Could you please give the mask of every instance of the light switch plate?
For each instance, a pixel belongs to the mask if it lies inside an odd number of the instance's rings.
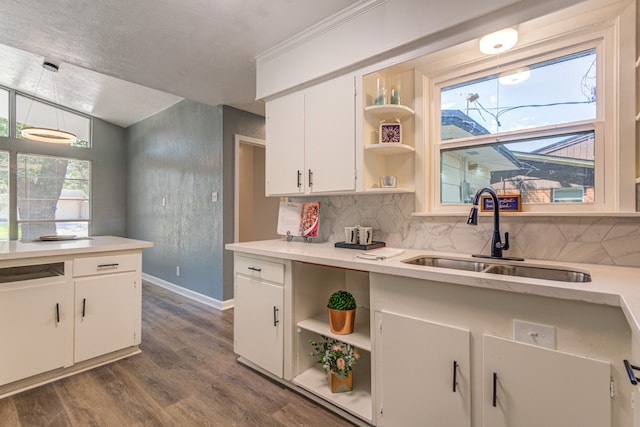
[[[540,324],[518,320],[514,319],[513,336],[515,341],[526,343],[550,349],[556,349],[556,332],[554,326]]]

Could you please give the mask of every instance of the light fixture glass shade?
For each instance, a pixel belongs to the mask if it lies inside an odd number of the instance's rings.
[[[21,130],[21,137],[27,139],[42,142],[64,144],[76,143],[77,139],[76,135],[72,133],[60,130],[38,127],[26,127]]]
[[[514,70],[499,74],[499,80],[500,84],[507,85],[515,85],[523,82],[529,79],[531,74],[529,67],[523,67]]]
[[[481,53],[489,55],[495,55],[506,51],[514,47],[518,40],[518,33],[516,29],[512,28],[507,28],[483,36],[480,40],[479,45],[479,49]]]

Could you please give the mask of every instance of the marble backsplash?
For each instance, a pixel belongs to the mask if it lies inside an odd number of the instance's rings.
[[[386,195],[359,195],[318,197],[304,200],[320,201],[321,223],[318,241],[344,241],[344,227],[358,224],[374,227],[374,239],[386,242],[386,246],[452,252],[490,254],[489,243],[493,227],[492,216],[480,216],[478,226],[466,225],[466,217],[420,217],[411,215],[414,211],[414,196],[409,194],[390,194]],[[520,217],[502,215],[500,221],[501,233],[509,232],[511,247],[504,256],[518,256],[528,259],[552,260],[640,267],[640,218],[590,217]]]

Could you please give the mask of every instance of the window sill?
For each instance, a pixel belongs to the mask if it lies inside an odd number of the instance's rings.
[[[504,212],[500,211],[500,218],[511,217],[519,218],[536,217],[621,217],[640,218],[640,212]],[[415,212],[410,215],[413,217],[461,217],[465,218],[469,216],[469,211],[465,210],[464,212]],[[494,212],[479,212],[479,216],[484,217],[492,217]]]

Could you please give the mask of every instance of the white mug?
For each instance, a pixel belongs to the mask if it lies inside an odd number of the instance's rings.
[[[352,244],[357,244],[359,238],[358,227],[346,227],[344,228],[345,232],[345,243]]]
[[[359,227],[358,230],[358,241],[360,245],[368,245],[372,243],[373,239],[373,229],[370,227]]]

